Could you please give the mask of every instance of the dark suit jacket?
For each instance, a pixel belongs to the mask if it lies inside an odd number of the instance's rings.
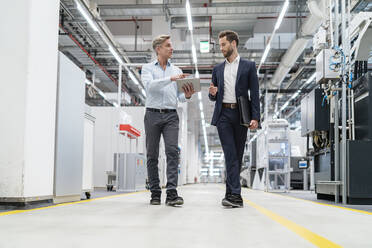
[[[253,62],[240,58],[236,80],[235,91],[236,97],[243,96],[248,96],[248,91],[250,91],[251,106],[252,114],[252,119],[259,121],[260,119],[260,113],[259,90],[258,81],[255,62]],[[223,97],[224,95],[224,74],[225,62],[217,65],[213,68],[212,75],[212,81],[214,85],[218,87],[218,91],[215,97],[209,94],[210,101],[216,101],[215,107],[211,124],[216,126],[219,120],[221,114]]]

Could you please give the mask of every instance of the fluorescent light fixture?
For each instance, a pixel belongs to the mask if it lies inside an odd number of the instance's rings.
[[[89,24],[94,31],[97,32],[98,32],[98,29],[96,25],[90,16],[87,12],[81,5],[77,0],[76,2],[77,8],[79,11],[83,16]]]
[[[289,104],[289,101],[288,101],[281,107],[281,111],[285,109]]]
[[[144,89],[141,89],[141,93],[144,94],[142,95],[146,97],[146,93]]]
[[[85,83],[88,85],[92,85],[92,82],[87,79],[86,78]]]
[[[137,79],[134,75],[130,70],[128,70],[128,74],[132,81],[137,85],[139,85],[139,83]]]
[[[199,71],[197,70],[195,74],[195,78],[199,78],[200,76],[199,75]]]
[[[205,151],[208,155],[209,152],[209,150],[208,143],[206,133],[204,131],[204,139],[205,147]]]
[[[196,64],[197,62],[196,49],[193,43],[192,48],[193,63]]]
[[[265,61],[267,57],[271,47],[271,41],[266,47],[262,58],[261,61],[260,65],[261,63],[262,65]]]
[[[193,29],[192,21],[191,12],[190,4],[188,0],[186,2],[186,11],[187,15],[188,27],[191,32]]]
[[[115,102],[113,102],[113,104],[115,107],[119,107],[119,105]]]
[[[110,51],[118,62],[120,64],[124,64],[124,63],[117,52],[114,50],[112,46],[109,46],[109,49]]]
[[[286,108],[287,108],[291,100],[295,99],[300,93],[300,90],[299,90],[280,108],[280,111],[277,111],[274,116],[279,116],[279,113],[285,109]],[[309,84],[314,80],[316,76],[316,72],[313,72],[315,73],[311,76],[310,77],[300,88],[301,89],[305,87]]]
[[[201,119],[204,119],[205,118],[204,113],[205,112],[201,112]]]
[[[280,14],[276,23],[274,30],[280,29],[279,28],[281,24],[285,14],[288,8],[289,4],[289,0],[286,0],[284,4]]]
[[[299,94],[297,91],[291,98],[292,100],[298,96]]]
[[[106,95],[100,90],[98,90],[98,93],[105,99],[106,99]]]
[[[316,72],[313,72],[315,73],[311,76],[310,77],[300,89],[304,88],[305,87],[309,84],[314,80],[316,76]]]
[[[277,20],[276,24],[272,33],[269,41],[267,45],[266,46],[265,50],[259,65],[258,67],[257,74],[259,74],[260,69],[262,65],[265,61],[269,52],[271,47],[271,43],[274,38],[276,31],[280,26],[287,10],[289,5],[289,0],[286,0],[284,4],[280,14]]]

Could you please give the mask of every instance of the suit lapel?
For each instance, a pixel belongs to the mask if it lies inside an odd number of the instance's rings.
[[[235,89],[236,93],[237,91],[237,87],[239,80],[240,77],[242,73],[243,69],[243,62],[241,58],[240,59],[238,69],[236,78]]]
[[[225,61],[221,66],[220,74],[221,76],[221,86],[219,87],[224,87],[224,75]]]
[[[219,81],[220,84],[218,85],[219,89],[222,94],[221,93],[222,97],[224,93],[224,75],[225,61],[221,66],[220,73],[219,71],[220,77],[220,81],[219,79],[220,83]]]

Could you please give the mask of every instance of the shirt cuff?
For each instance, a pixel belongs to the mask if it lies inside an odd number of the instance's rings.
[[[179,101],[182,102],[186,102],[190,100],[192,99],[190,98],[191,99],[186,99],[184,92],[183,94],[182,92],[179,96]]]

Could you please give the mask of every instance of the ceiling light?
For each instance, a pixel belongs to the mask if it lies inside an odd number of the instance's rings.
[[[192,21],[191,12],[190,4],[188,0],[186,2],[186,11],[187,15],[188,27],[191,32],[193,29]]]
[[[196,49],[193,43],[192,48],[193,63],[196,64],[197,62]]]
[[[132,81],[137,85],[139,85],[139,83],[137,79],[132,72],[128,69],[128,74]]]
[[[260,64],[263,64],[265,61],[267,57],[271,47],[271,42],[268,43],[266,47],[262,58]]]
[[[106,95],[100,90],[98,90],[98,93],[105,99],[106,99]]]
[[[144,89],[141,89],[141,93],[144,94],[142,95],[146,97],[146,93]]]
[[[275,35],[277,29],[279,29],[285,14],[288,8],[289,4],[289,0],[286,0],[284,3],[283,7],[275,25],[273,31],[267,44],[263,55],[260,63],[258,67],[257,74],[259,74],[260,69],[263,63],[264,63],[269,52],[271,47],[271,43]]]
[[[112,46],[109,46],[109,49],[110,51],[118,62],[120,64],[124,64],[118,53],[114,50]]]
[[[274,29],[276,30],[279,29],[279,28],[281,24],[285,14],[288,8],[289,4],[289,0],[286,0],[279,16]]]
[[[300,89],[301,89],[305,87],[309,84],[314,80],[316,76],[316,72],[315,71],[311,77],[310,75],[310,77]]]
[[[77,8],[82,15],[86,20],[94,31],[97,32],[98,32],[98,29],[96,25],[88,13],[77,0],[76,2]]]

